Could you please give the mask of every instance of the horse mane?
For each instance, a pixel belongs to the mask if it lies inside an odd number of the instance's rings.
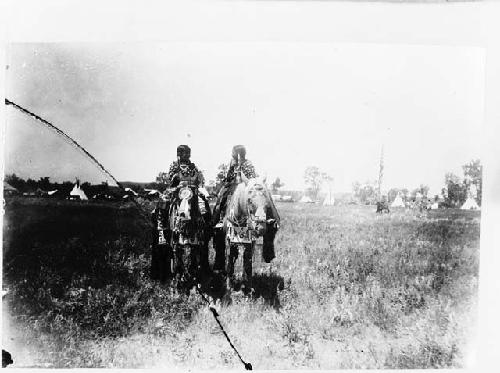
[[[235,189],[227,204],[227,213],[226,215],[229,220],[235,222],[241,222],[242,218],[247,218],[247,201],[246,197],[247,195],[245,182],[240,182],[242,183],[237,184]]]
[[[242,182],[237,185],[229,202],[227,205],[227,212],[226,216],[232,221],[239,222],[245,218],[247,218],[248,212],[248,200],[247,196],[249,191],[253,189],[261,190],[263,189],[265,196],[266,194],[267,199],[271,200],[270,194],[262,178],[254,178],[248,179],[247,183]]]

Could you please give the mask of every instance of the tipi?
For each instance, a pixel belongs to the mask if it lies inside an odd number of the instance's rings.
[[[402,199],[400,194],[398,193],[396,197],[392,203],[391,206],[392,208],[399,207],[405,207],[405,205]]]
[[[8,182],[4,181],[3,183],[4,193],[6,195],[18,194],[18,190],[9,184]]]
[[[469,187],[468,196],[467,200],[465,202],[462,206],[461,209],[466,210],[480,210],[480,208],[477,203],[475,199],[476,196],[477,198],[477,189],[475,185],[471,184]]]
[[[330,189],[329,191],[323,202],[323,205],[326,206],[333,206],[335,201],[333,194]]]
[[[305,203],[311,203],[313,202],[311,198],[305,195],[300,199],[300,201],[298,202]]]
[[[80,187],[79,182],[77,182],[70,193],[70,197],[76,198],[82,200],[88,200],[87,196],[86,195],[82,189]]]
[[[469,194],[469,196],[461,208],[463,210],[480,210],[480,208],[475,200]]]

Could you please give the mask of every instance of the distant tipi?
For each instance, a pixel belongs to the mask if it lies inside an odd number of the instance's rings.
[[[476,201],[471,197],[473,196],[469,196],[465,202],[462,206],[461,209],[466,210],[480,210],[480,208]]]
[[[476,186],[473,184],[469,186],[468,195],[468,197],[464,204],[462,205],[461,209],[466,210],[480,210],[480,208],[476,201],[477,194],[477,190]]]
[[[401,207],[405,207],[405,205],[399,192],[396,197],[392,203],[391,206],[392,208]]]
[[[323,202],[323,205],[326,206],[333,206],[335,201],[333,194],[331,190],[332,189],[330,189],[327,194]]]
[[[82,189],[80,187],[78,179],[70,193],[70,198],[75,198],[81,200],[88,200],[88,198]]]
[[[300,200],[299,202],[304,203],[313,203],[313,200],[309,197],[305,195],[303,195],[303,196]]]

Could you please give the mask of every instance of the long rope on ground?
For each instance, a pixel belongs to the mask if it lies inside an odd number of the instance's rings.
[[[95,165],[115,182],[119,188],[125,191],[125,189],[121,183],[93,156],[82,146],[63,131],[51,123],[30,111],[15,103],[5,98],[5,104],[10,105],[27,115],[33,118],[58,134],[75,146],[94,162]],[[252,370],[252,365],[244,361],[240,354],[232,342],[226,331],[224,329],[219,319],[219,315],[206,296],[201,291],[198,286],[195,287],[202,298],[207,303],[210,310],[222,332],[226,338],[231,347],[235,352],[240,360],[243,364],[246,370]],[[144,216],[144,211],[141,205],[133,199],[132,200],[139,209],[140,214],[150,225],[151,223],[149,217]]]
[[[210,300],[203,294],[199,288],[200,287],[196,287],[196,289],[204,301],[208,304],[209,310],[210,310],[226,339],[244,366],[246,370],[252,370],[253,368],[251,364],[244,361],[241,355],[232,342],[229,336],[223,327],[219,319],[219,315],[214,306],[212,306]]]

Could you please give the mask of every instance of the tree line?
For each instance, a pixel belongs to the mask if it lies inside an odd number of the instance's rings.
[[[466,200],[471,186],[474,185],[477,192],[476,199],[479,205],[481,205],[482,191],[482,166],[478,158],[469,162],[462,166],[463,178],[451,172],[446,173],[444,179],[444,184],[439,195],[429,195],[429,186],[422,184],[418,187],[410,190],[406,188],[391,188],[388,192],[387,198],[390,201],[394,200],[399,193],[404,200],[414,200],[418,194],[433,200],[440,198],[444,207],[460,207]],[[376,182],[367,182],[363,184],[357,181],[353,184],[352,188],[354,197],[362,203],[373,204],[377,199],[377,189]]]

